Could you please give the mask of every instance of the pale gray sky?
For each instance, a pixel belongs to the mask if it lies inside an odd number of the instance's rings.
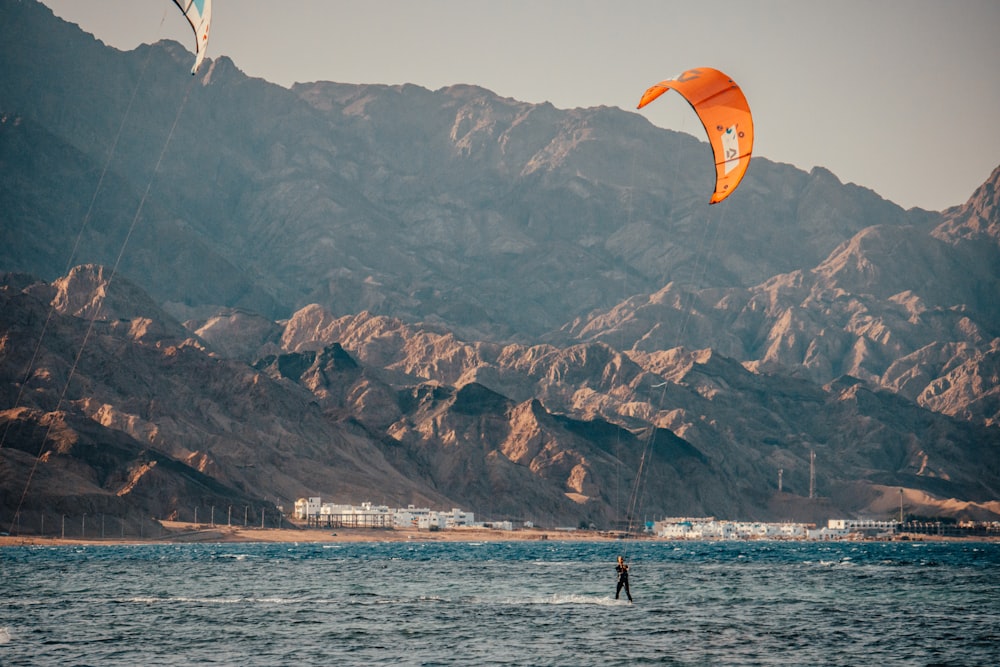
[[[506,97],[565,108],[607,105],[633,109],[645,87],[692,67],[709,66],[725,71],[742,86],[755,116],[755,154],[807,170],[818,165],[832,170],[842,181],[860,184],[907,208],[917,206],[937,210],[963,203],[1000,163],[1000,2],[989,0],[735,0],[527,0],[215,0],[208,58],[227,55],[246,73],[283,85],[320,80],[354,83],[412,83],[433,89],[457,83],[477,84]],[[193,51],[193,34],[171,0],[43,0],[54,12],[123,51],[161,39],[175,39]],[[658,125],[683,130],[702,138],[700,126],[677,95],[667,95],[640,112]]]

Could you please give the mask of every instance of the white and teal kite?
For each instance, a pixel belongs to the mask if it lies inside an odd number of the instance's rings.
[[[196,37],[196,60],[191,71],[192,75],[196,74],[199,67],[206,55],[211,21],[211,8],[212,0],[174,0],[175,4],[179,7],[192,27]]]

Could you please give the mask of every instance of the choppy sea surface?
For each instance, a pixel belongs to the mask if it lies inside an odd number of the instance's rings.
[[[305,544],[207,544],[115,546],[33,546],[0,548],[0,665],[10,665],[598,665],[1000,665],[1000,543],[631,542],[474,542],[409,542]],[[624,551],[631,564],[633,604],[614,599],[614,558]]]

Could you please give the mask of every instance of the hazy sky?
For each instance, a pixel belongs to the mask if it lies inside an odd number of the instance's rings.
[[[212,34],[207,57],[229,56],[245,73],[283,85],[320,80],[354,83],[412,83],[433,89],[457,83],[477,84],[508,98],[568,108],[606,105],[633,109],[645,87],[692,67],[709,66],[725,71],[742,86],[755,116],[755,154],[807,170],[818,165],[832,170],[841,180],[868,187],[904,207],[918,206],[938,210],[965,202],[1000,162],[1000,2],[989,0],[721,0],[711,3],[689,0],[214,0]],[[118,49],[129,50],[142,43],[174,38],[193,51],[193,34],[171,0],[43,0],[53,11]],[[640,112],[658,125],[686,131],[703,139],[701,127],[677,95],[667,95]]]

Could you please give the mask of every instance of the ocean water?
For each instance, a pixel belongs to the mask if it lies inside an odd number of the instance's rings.
[[[594,542],[527,541],[470,543],[412,542],[310,544],[215,544],[0,547],[0,665],[567,665],[1000,665],[1000,543]],[[614,558],[624,551],[630,563],[634,604],[614,600]]]

